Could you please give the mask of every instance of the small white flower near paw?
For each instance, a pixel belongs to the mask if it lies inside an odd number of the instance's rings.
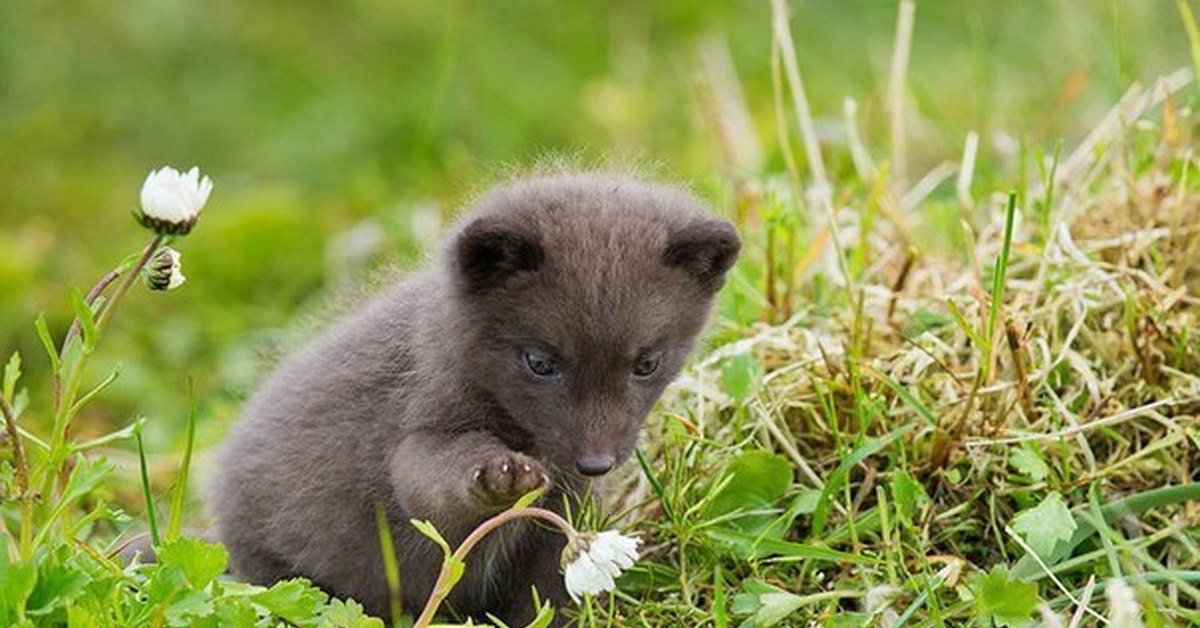
[[[567,590],[572,599],[578,602],[582,594],[594,594],[615,589],[615,579],[623,571],[631,567],[638,558],[637,548],[640,542],[639,538],[626,536],[611,530],[598,533],[592,532],[579,532],[571,538],[562,555],[562,561],[565,566],[564,581]]]

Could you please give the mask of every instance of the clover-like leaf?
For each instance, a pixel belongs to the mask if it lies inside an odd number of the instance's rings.
[[[1014,518],[1011,525],[1012,529],[1021,534],[1029,546],[1042,558],[1049,558],[1057,542],[1069,540],[1078,526],[1070,512],[1062,495],[1054,491],[1035,507],[1022,512]]]
[[[1040,602],[1036,584],[1010,579],[1007,565],[997,565],[989,572],[976,575],[968,586],[974,596],[976,620],[982,625],[989,627],[994,626],[1012,628],[1023,626],[1030,621],[1031,616]]]

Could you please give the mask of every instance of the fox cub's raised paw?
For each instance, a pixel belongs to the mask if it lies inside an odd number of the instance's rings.
[[[510,451],[496,454],[487,459],[475,469],[472,480],[471,492],[482,508],[489,510],[501,510],[512,505],[522,496],[539,488],[548,487],[550,482],[548,475],[539,462],[522,454]]]

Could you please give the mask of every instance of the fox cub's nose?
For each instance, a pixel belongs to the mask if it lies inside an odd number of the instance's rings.
[[[576,468],[582,474],[588,476],[599,476],[608,472],[614,466],[615,458],[612,454],[604,454],[602,455],[586,455],[579,458],[576,462]]]

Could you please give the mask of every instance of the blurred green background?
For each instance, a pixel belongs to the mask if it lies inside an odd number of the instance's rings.
[[[769,5],[766,0],[648,2],[320,1],[6,0],[0,4],[0,348],[23,352],[32,383],[46,370],[31,322],[42,311],[59,338],[69,322],[68,287],[83,289],[148,237],[130,218],[142,180],[151,167],[200,165],[216,188],[196,232],[180,243],[189,283],[170,295],[135,291],[99,352],[92,377],[119,366],[120,380],[77,424],[83,433],[99,432],[146,414],[153,451],[177,451],[188,409],[188,379],[194,380],[201,419],[201,447],[218,439],[272,356],[310,332],[331,308],[386,265],[412,266],[461,202],[503,170],[555,154],[644,162],[689,181],[720,205],[721,147],[704,112],[700,46],[729,50],[762,151],[761,171],[781,171],[772,106]],[[918,2],[909,83],[910,177],[957,155],[968,130],[982,133],[981,178],[1019,142],[1046,146],[1083,135],[1133,81],[1147,82],[1189,62],[1175,3],[1162,0],[948,0]],[[800,0],[791,2],[799,58],[823,142],[843,143],[842,100],[857,99],[861,131],[879,161],[887,157],[886,91],[897,4],[886,0]],[[45,386],[34,385],[35,408],[46,396]]]

